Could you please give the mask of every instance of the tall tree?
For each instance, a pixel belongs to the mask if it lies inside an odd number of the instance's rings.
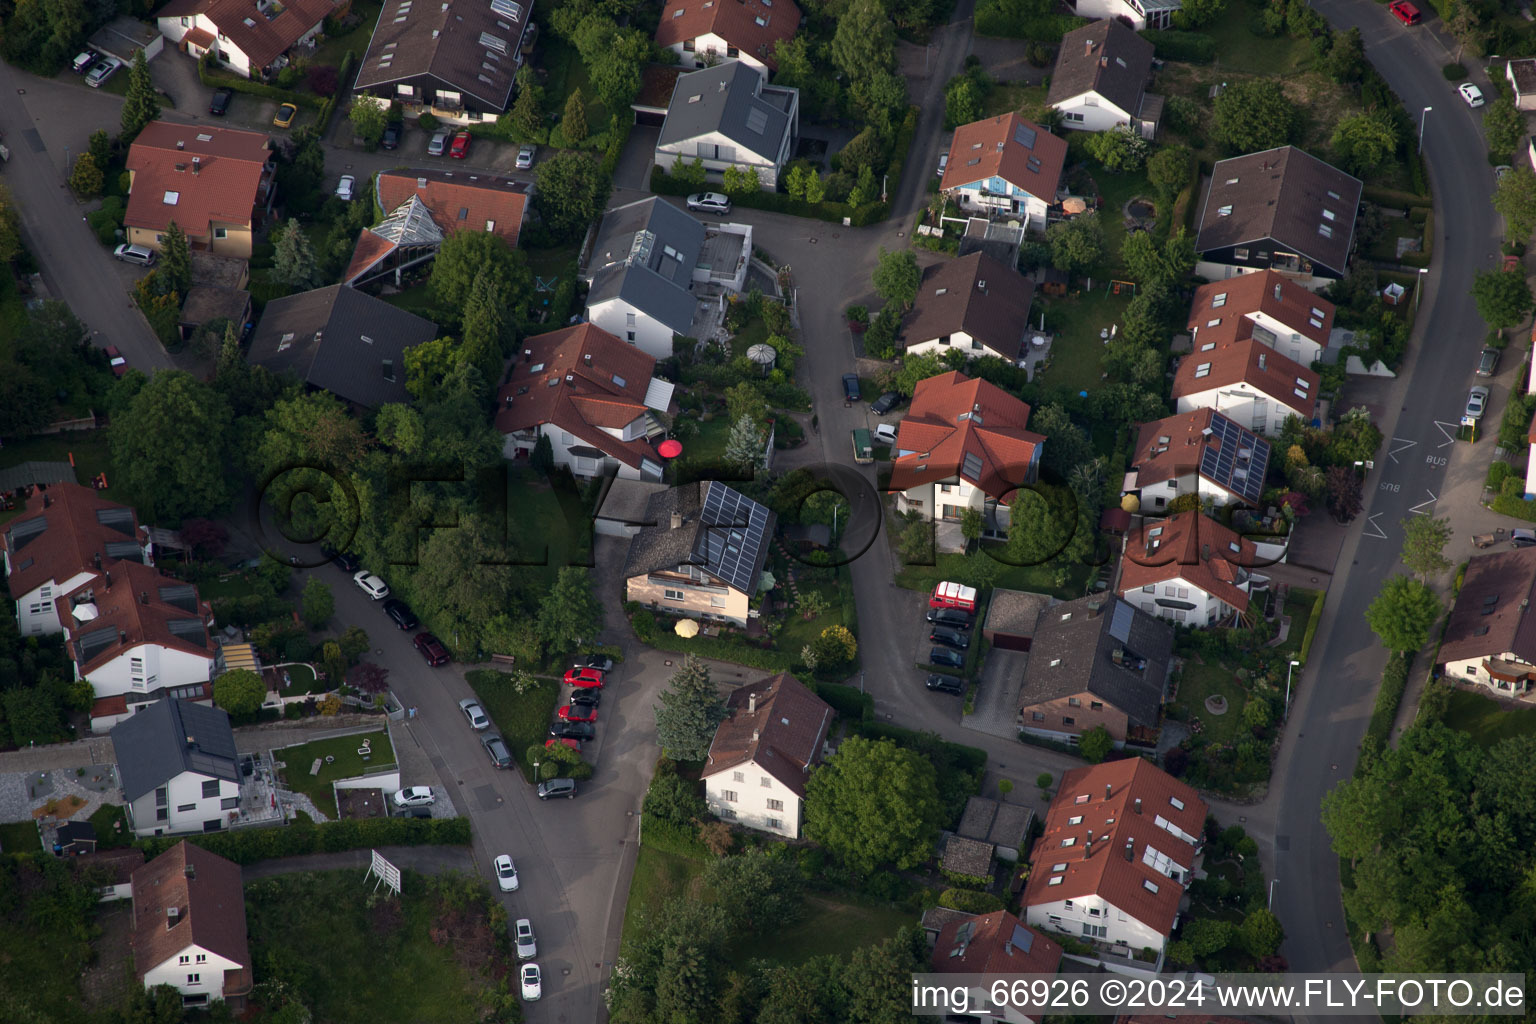
[[[917,265],[915,255],[911,249],[887,250],[882,246],[879,250],[876,267],[873,273],[873,282],[876,293],[888,303],[894,303],[901,311],[910,308],[915,300],[921,280],[921,271]]]
[[[587,226],[602,213],[611,189],[611,182],[595,158],[584,152],[562,151],[537,166],[537,184],[534,199],[551,234],[560,239],[574,239],[586,230]]]
[[[1442,607],[1436,595],[1423,583],[1403,575],[1397,575],[1388,580],[1366,611],[1366,621],[1389,650],[1401,652],[1415,652],[1424,645],[1430,629],[1440,614]]]
[[[841,984],[848,997],[847,1024],[893,1024],[910,1019],[912,973],[924,970],[927,952],[922,933],[915,928],[903,926],[893,936],[875,945],[864,946],[853,950],[841,972]]]
[[[1342,119],[1335,128],[1330,144],[1355,174],[1367,175],[1395,156],[1401,141],[1397,122],[1390,112],[1372,109]]]
[[[659,703],[652,708],[656,718],[658,741],[666,755],[676,760],[701,761],[706,757],[717,727],[727,718],[727,708],[710,676],[709,668],[692,655],[687,655],[665,689],[658,696]]]
[[[384,107],[368,98],[355,98],[348,115],[354,132],[369,149],[376,147],[381,140],[387,125],[387,113]]]
[[[1104,256],[1104,234],[1096,212],[1088,212],[1050,226],[1047,230],[1047,237],[1050,247],[1052,264],[1069,274],[1076,275],[1093,269]]]
[[[1494,209],[1505,218],[1506,235],[1513,238],[1526,239],[1536,232],[1536,173],[1523,163],[1512,172],[1505,174],[1499,181],[1492,198]]]
[[[1473,293],[1479,314],[1491,329],[1501,330],[1518,326],[1533,309],[1533,297],[1522,270],[1517,268],[1509,271],[1491,270],[1479,272],[1474,279]]]
[[[1325,65],[1327,74],[1337,83],[1348,85],[1360,81],[1364,74],[1366,67],[1362,36],[1359,28],[1352,28],[1343,32],[1335,32]]]
[[[523,253],[510,247],[499,235],[483,231],[459,231],[451,234],[444,240],[433,263],[430,284],[433,299],[441,309],[465,311],[480,275],[484,270],[488,283],[497,285],[507,309],[525,308],[533,292],[533,281]]]
[[[566,139],[573,143],[579,143],[587,139],[588,131],[586,108],[579,86],[570,93],[565,105],[562,126]]]
[[[330,587],[314,575],[307,579],[301,594],[301,616],[306,625],[311,629],[317,630],[323,628],[329,621],[334,613],[334,598]]]
[[[141,48],[135,52],[129,71],[128,84],[120,119],[121,129],[121,139],[125,144],[131,142],[145,126],[158,119],[161,109],[143,51]]]
[[[592,581],[586,569],[575,566],[560,567],[554,584],[540,603],[539,618],[540,631],[548,650],[553,653],[574,651],[582,642],[592,642],[601,628],[602,610],[592,592]]]
[[[1404,532],[1402,560],[1412,572],[1417,573],[1426,583],[1431,576],[1447,570],[1452,563],[1444,556],[1444,549],[1453,533],[1448,517],[1409,516],[1401,522]]]
[[[219,675],[214,682],[214,703],[233,716],[251,715],[258,711],[266,697],[267,687],[261,677],[255,672],[248,669],[234,669]]]
[[[114,423],[109,437],[116,477],[138,501],[141,516],[149,521],[215,516],[227,507],[232,493],[226,474],[233,455],[227,448],[232,416],[220,397],[208,386],[184,371],[162,370],[152,375]]]
[[[1192,159],[1189,149],[1180,145],[1168,145],[1160,148],[1147,160],[1147,173],[1149,181],[1157,190],[1164,202],[1170,202],[1191,182]]]
[[[838,21],[833,39],[828,48],[828,54],[835,65],[848,75],[851,82],[863,81],[876,72],[888,72],[894,69],[895,28],[880,0],[853,0]]]
[[[303,228],[296,219],[288,219],[279,230],[274,244],[273,263],[269,273],[271,279],[302,291],[311,287],[317,282],[318,270],[315,255]]]
[[[460,358],[476,367],[487,380],[499,380],[504,362],[503,345],[506,305],[502,286],[493,275],[494,271],[485,265],[477,271],[468,298],[463,307],[463,325]]]
[[[1126,125],[1119,125],[1105,131],[1091,133],[1085,145],[1091,155],[1109,171],[1120,173],[1136,173],[1144,167],[1151,145],[1136,129]]]
[[[535,141],[541,138],[545,120],[542,109],[543,89],[538,83],[530,65],[525,65],[516,75],[517,94],[512,111],[512,124],[519,136],[526,140]]]
[[[192,274],[189,239],[174,219],[169,222],[161,243],[159,269],[167,291],[175,291],[184,301],[192,284]]]
[[[765,450],[762,429],[750,416],[744,413],[735,422],[728,436],[726,446],[722,457],[726,463],[739,469],[746,470],[763,462]]]
[[[1241,153],[1256,152],[1284,145],[1289,142],[1298,118],[1296,107],[1286,98],[1278,81],[1260,78],[1231,84],[1216,98],[1214,106],[1214,137],[1231,151]]]
[[[813,773],[806,786],[805,830],[808,837],[820,843],[857,873],[867,874],[886,862],[907,870],[928,859],[943,815],[933,764],[915,751],[901,748],[889,740],[873,740],[855,736],[844,741],[836,755]]]
[[[1053,402],[1036,409],[1030,419],[1030,430],[1043,434],[1048,438],[1042,458],[1042,467],[1057,479],[1066,479],[1074,467],[1093,459],[1092,446],[1083,430],[1074,423],[1065,408]],[[1015,483],[1023,483],[1021,476]]]

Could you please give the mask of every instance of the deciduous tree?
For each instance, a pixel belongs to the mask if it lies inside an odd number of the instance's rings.
[[[256,672],[246,669],[233,669],[218,676],[214,681],[214,703],[236,718],[254,714],[259,710],[266,696],[267,690],[266,684]]]
[[[306,580],[301,597],[301,616],[307,626],[312,629],[320,629],[329,621],[334,612],[334,598],[330,587],[317,577],[311,576]]]
[[[358,97],[354,101],[350,109],[348,117],[356,136],[362,140],[369,149],[376,147],[382,138],[387,122],[387,114],[386,109],[370,98]]]
[[[82,152],[77,157],[69,181],[70,188],[79,196],[88,198],[100,195],[104,187],[104,175],[90,152]]]
[[[574,566],[565,566],[560,568],[553,585],[540,604],[539,615],[540,632],[548,651],[552,653],[573,651],[582,643],[593,639],[601,628],[602,610],[592,592],[591,580],[585,568]]]
[[[1501,330],[1518,326],[1530,313],[1533,306],[1533,297],[1522,270],[1518,269],[1508,271],[1490,270],[1479,272],[1474,279],[1473,293],[1479,314],[1491,329]]]
[[[1053,265],[1071,275],[1078,275],[1093,269],[1104,257],[1104,234],[1096,212],[1088,212],[1050,226],[1047,230],[1047,239],[1050,245]]]
[[[1182,145],[1168,145],[1161,148],[1147,160],[1147,177],[1158,193],[1162,202],[1171,202],[1190,183],[1192,162],[1190,151]]]
[[[658,742],[667,756],[680,760],[702,761],[706,757],[717,727],[727,718],[727,706],[710,677],[709,668],[692,655],[687,655],[658,698],[659,703],[652,708],[656,718]]]
[[[917,265],[914,252],[910,249],[887,250],[882,246],[879,251],[876,268],[873,273],[873,282],[876,293],[888,303],[893,303],[901,310],[909,309],[915,299],[921,280],[921,271]]]
[[[1086,145],[1090,154],[1109,171],[1120,173],[1134,173],[1141,170],[1145,164],[1150,145],[1137,130],[1127,125],[1119,125],[1104,131],[1090,133]]]
[[[1114,748],[1114,741],[1104,726],[1097,725],[1081,734],[1078,749],[1082,757],[1091,764],[1101,763]]]
[[[1493,207],[1505,218],[1506,234],[1512,238],[1521,240],[1528,239],[1536,230],[1536,175],[1528,166],[1522,165],[1501,177],[1492,198]]]
[[[162,370],[153,375],[114,422],[110,437],[115,475],[138,500],[140,514],[148,521],[217,515],[227,507],[232,492],[226,475],[233,454],[226,449],[232,416],[220,397],[208,386],[184,371]]]
[[[1449,569],[1452,563],[1444,556],[1444,549],[1453,533],[1448,517],[1432,517],[1425,515],[1414,515],[1400,521],[1404,534],[1402,560],[1408,568],[1427,583],[1430,577]]]
[[[569,94],[566,102],[561,127],[567,140],[573,143],[579,143],[585,140],[588,134],[586,108],[579,86]]]
[[[1397,575],[1388,580],[1366,611],[1366,621],[1389,650],[1403,652],[1415,652],[1424,645],[1430,628],[1438,617],[1442,609],[1439,599],[1424,583],[1402,575]]]
[[[857,736],[844,740],[836,755],[814,772],[807,783],[805,826],[807,836],[825,847],[857,873],[866,874],[887,863],[904,870],[928,860],[943,813],[933,765],[915,751],[904,749],[888,740],[872,740]]]
[[[1389,112],[1378,110],[1359,113],[1342,119],[1335,128],[1331,143],[1349,168],[1356,174],[1367,175],[1394,157],[1401,142],[1396,122]]]
[[[595,158],[584,152],[562,151],[537,166],[537,188],[534,199],[551,234],[558,239],[574,238],[586,230],[587,225],[602,213],[612,185]]]
[[[1214,137],[1231,151],[1239,153],[1251,153],[1284,145],[1289,142],[1297,120],[1297,109],[1285,96],[1279,82],[1260,78],[1230,84],[1216,99],[1214,105]]]

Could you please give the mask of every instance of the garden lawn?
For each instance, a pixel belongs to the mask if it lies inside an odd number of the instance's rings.
[[[818,593],[826,603],[826,612],[808,621],[793,606],[785,612],[783,628],[775,643],[779,650],[795,654],[819,637],[824,630],[834,625],[842,625],[857,633],[856,615],[851,622],[847,613],[853,613],[854,606],[846,570],[839,568],[837,580],[812,582],[797,580],[797,588],[802,597],[810,592]]]
[[[1020,83],[1000,83],[992,86],[988,91],[983,103],[983,118],[1015,112],[1023,113],[1043,104],[1048,90],[1043,85],[1031,86]]]
[[[581,511],[579,494],[570,483],[547,484],[529,469],[511,471],[508,500],[508,555],[541,570],[551,586],[561,567],[589,564],[592,542],[592,518]]]
[[[756,318],[749,323],[736,335],[732,338],[730,344],[732,357],[744,357],[752,345],[765,342],[768,336],[768,330],[764,321],[760,318]]]
[[[283,667],[281,671],[289,673],[290,683],[279,692],[282,697],[288,698],[329,692],[328,684],[318,677],[313,667],[307,664],[296,664]]]
[[[786,966],[802,963],[816,956],[831,955],[845,956],[854,949],[876,944],[894,936],[899,928],[911,924],[913,913],[890,905],[861,900],[851,894],[841,897],[819,892],[806,894],[802,916],[792,924],[772,934],[745,939],[735,945],[729,956],[737,967],[743,970],[751,959],[760,958]]]
[[[1310,63],[1312,58],[1311,47],[1307,40],[1294,39],[1287,35],[1264,38],[1252,30],[1259,23],[1260,9],[1252,4],[1231,4],[1215,23],[1200,30],[1217,41],[1215,67],[1223,67],[1253,74],[1285,76]]]
[[[1265,649],[1272,652],[1281,666],[1286,668],[1288,661],[1299,659],[1301,646],[1317,595],[1317,591],[1300,588],[1291,588],[1286,597],[1283,613],[1291,618],[1290,630],[1285,641],[1273,648]]]
[[[649,907],[658,907],[670,897],[681,895],[686,891],[690,882],[702,872],[704,865],[702,861],[641,843],[638,851],[626,905],[621,944],[630,940],[639,928],[643,909]]]
[[[351,5],[350,14],[359,17],[358,23],[351,29],[335,36],[328,36],[310,60],[311,65],[328,65],[339,69],[346,52],[350,50],[354,52],[356,61],[362,60],[370,42],[382,5],[364,0]]]
[[[278,759],[287,763],[282,775],[290,789],[308,795],[322,813],[335,818],[337,811],[332,784],[335,780],[350,778],[396,765],[395,758],[387,731],[341,736],[285,748],[276,754]],[[371,758],[366,763],[358,752],[364,739],[370,740]],[[318,775],[310,774],[312,764],[316,758],[323,760]],[[332,763],[323,763],[327,756],[335,758]]]
[[[697,414],[689,414],[700,428],[697,434],[682,440],[683,456],[677,461],[683,466],[712,467],[724,457],[731,427],[728,416],[723,412],[717,412],[709,421],[697,419]]]
[[[533,769],[526,757],[528,748],[536,744],[541,747],[548,738],[548,732],[560,695],[559,683],[554,679],[540,678],[529,691],[521,695],[515,693],[509,684],[510,675],[492,670],[477,670],[466,673],[466,679],[521,768],[526,781],[533,782]]]
[[[589,132],[607,129],[608,115],[591,84],[588,71],[575,47],[551,33],[543,33],[540,38],[541,64],[548,73],[541,83],[545,89],[544,104],[545,111],[552,121],[563,117],[565,104],[571,92],[577,88],[581,89]]]
[[[1065,586],[1058,586],[1055,579],[1057,567],[1051,564],[1021,567],[997,562],[998,573],[993,582],[994,587],[1048,593],[1066,601],[1083,596],[1096,567],[1085,565],[1069,565],[1070,575]],[[938,554],[932,566],[913,565],[901,567],[896,576],[896,584],[904,588],[928,592],[940,581],[964,578],[967,556],[956,554]]]
[[[1178,685],[1178,700],[1174,703],[1187,711],[1184,721],[1198,717],[1204,725],[1203,736],[1213,743],[1227,743],[1251,734],[1242,722],[1242,709],[1247,699],[1247,692],[1230,668],[1220,663],[1199,662],[1192,653],[1186,659],[1181,680]],[[1212,715],[1204,706],[1207,697],[1220,694],[1227,700],[1227,711],[1221,715]]]
[[[1489,747],[1503,740],[1536,733],[1536,708],[1505,709],[1499,702],[1471,691],[1457,689],[1452,692],[1449,706],[1444,721],[1447,726],[1467,732],[1480,746]]]
[[[7,854],[26,853],[38,853],[41,849],[40,834],[35,820],[0,823],[0,850]]]
[[[1049,358],[1050,366],[1037,375],[1037,381],[1049,387],[1059,387],[1074,393],[1093,390],[1102,385],[1104,343],[1099,332],[1119,322],[1132,296],[1127,289],[1118,295],[1112,294],[1107,281],[1097,282],[1093,292],[1081,292],[1060,298],[1043,297],[1039,300],[1044,309],[1046,329],[1055,334]]]
[[[95,430],[34,437],[13,441],[8,440],[0,451],[0,468],[9,468],[28,461],[68,461],[73,453],[77,481],[86,485],[99,473],[107,474],[109,489],[103,494],[107,499],[132,506],[136,504],[131,494],[121,486],[113,486],[113,474],[106,430]],[[13,518],[25,510],[18,500],[16,509],[9,512],[0,512],[0,522]]]

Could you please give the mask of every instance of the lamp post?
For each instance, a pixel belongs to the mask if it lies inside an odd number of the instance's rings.
[[[1272,910],[1273,895],[1274,887],[1278,879],[1272,879],[1269,888],[1269,894],[1267,908],[1268,909]]]
[[[1302,663],[1295,659],[1289,661],[1283,720],[1288,720],[1289,703],[1291,691],[1292,675],[1295,667]]]
[[[1422,154],[1422,148],[1425,125],[1427,121],[1427,114],[1433,109],[1432,106],[1426,106],[1422,108],[1421,119],[1421,123],[1418,142],[1418,153]]]
[[[535,782],[536,784],[541,781],[540,768],[541,761],[535,760],[532,763],[535,773]]]
[[[1428,268],[1418,268],[1419,275],[1418,286],[1415,293],[1415,301],[1414,310],[1416,314],[1419,307],[1420,298],[1425,284],[1425,276],[1428,272]]]

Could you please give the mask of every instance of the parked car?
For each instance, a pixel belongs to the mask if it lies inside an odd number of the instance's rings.
[[[925,684],[928,690],[958,695],[963,693],[965,688],[964,681],[957,677],[938,673],[928,674]]]
[[[499,769],[506,769],[512,767],[513,763],[512,755],[504,740],[498,735],[490,735],[482,738],[482,744],[491,759],[493,766]]]
[[[613,660],[608,656],[600,654],[593,654],[582,657],[578,657],[573,664],[574,669],[589,668],[606,673],[613,669]]]
[[[591,704],[579,703],[573,703],[561,707],[557,713],[559,718],[566,721],[587,722],[596,722],[598,713],[597,708]]]
[[[977,592],[975,588],[966,586],[950,581],[943,581],[936,585],[929,598],[929,608],[957,608],[972,614],[976,609]]]
[[[546,740],[545,746],[547,750],[558,745],[564,746],[579,753],[582,748],[582,742],[576,738],[557,737]]]
[[[898,434],[898,425],[889,423],[879,423],[874,430],[874,437],[876,441],[886,445],[891,445],[895,444]]]
[[[345,202],[350,202],[354,197],[354,191],[355,177],[352,175],[343,175],[339,180],[334,194],[339,199]]]
[[[522,966],[520,973],[520,989],[522,998],[526,1001],[537,1001],[541,996],[541,979],[540,970],[537,964],[529,963]]]
[[[550,726],[549,735],[554,738],[567,738],[581,740],[592,739],[595,735],[595,727],[592,723],[584,722],[559,721]]]
[[[435,803],[435,798],[430,787],[420,786],[403,788],[395,793],[393,799],[395,806],[400,807],[426,806]]]
[[[427,631],[416,635],[413,641],[413,646],[419,651],[430,666],[437,667],[448,663],[451,659],[444,645],[432,634]]]
[[[509,855],[504,854],[496,857],[494,861],[494,869],[500,890],[504,892],[516,891],[519,887],[519,882],[514,862]]]
[[[117,246],[114,250],[114,257],[121,261],[128,262],[147,267],[152,266],[156,261],[157,255],[155,251],[143,246],[125,243]]]
[[[402,139],[404,130],[404,123],[398,120],[392,120],[387,123],[380,141],[382,148],[390,151],[398,148]]]
[[[536,941],[530,919],[518,919],[515,924],[515,943],[518,959],[529,959],[536,955]]]
[[[1490,392],[1487,387],[1479,385],[1471,388],[1464,413],[1464,420],[1475,422],[1481,418],[1485,410]]]
[[[216,116],[224,116],[227,112],[234,95],[234,91],[228,87],[216,89],[210,101],[209,114]]]
[[[900,396],[897,392],[889,391],[879,396],[870,406],[871,411],[877,415],[884,415],[891,411],[900,402]]]
[[[569,700],[574,704],[583,704],[597,707],[601,705],[602,693],[600,688],[589,687],[574,689]]]
[[[87,84],[94,88],[98,88],[121,67],[121,62],[115,58],[107,57],[96,64],[86,76]]]
[[[109,360],[109,365],[115,376],[122,377],[126,372],[128,368],[127,362],[115,345],[110,345],[105,348],[105,353]]]
[[[354,583],[374,600],[381,600],[389,596],[390,591],[386,584],[377,576],[365,570],[360,570],[353,575]]]
[[[395,598],[390,598],[383,603],[383,609],[392,621],[402,630],[410,630],[415,629],[419,626],[419,622],[406,604]]]
[[[542,783],[538,786],[537,795],[542,800],[559,797],[572,798],[576,795],[576,785],[574,779],[564,778],[556,778]]]
[[[1481,350],[1476,371],[1476,375],[1484,377],[1492,376],[1497,366],[1499,359],[1499,350],[1491,348],[1485,348]]]
[[[948,152],[946,151],[940,154],[936,172],[938,177],[942,178],[947,168],[948,156]]]
[[[1405,25],[1410,26],[1418,24],[1421,19],[1421,14],[1417,7],[1405,0],[1394,0],[1389,6],[1389,11],[1400,21]]]
[[[573,668],[564,674],[563,681],[567,684],[580,688],[602,688],[604,679],[603,673],[595,669],[587,668]]]
[[[968,629],[971,623],[971,615],[961,608],[931,608],[924,614],[927,622],[956,629]]]
[[[687,208],[691,211],[721,215],[730,214],[732,207],[732,203],[728,196],[720,193],[707,192],[689,195],[686,200]]]
[[[1510,541],[1512,546],[1518,548],[1536,546],[1536,530],[1525,528],[1516,528],[1511,530]]]
[[[1476,108],[1483,106],[1484,102],[1483,94],[1478,86],[1469,82],[1463,82],[1458,87],[1458,92],[1469,107]]]
[[[447,148],[451,133],[446,130],[437,130],[430,138],[427,149],[427,154],[431,156],[442,156]]]
[[[468,156],[472,138],[468,131],[458,132],[453,138],[449,150],[449,157],[456,159],[463,159]]]
[[[959,650],[966,650],[969,645],[969,639],[964,633],[946,626],[935,625],[930,632],[929,641]]]
[[[329,545],[322,544],[320,548],[322,555],[339,568],[346,572],[354,573],[361,568],[360,560],[352,553],[340,551]]]
[[[929,663],[936,666],[948,667],[960,669],[964,667],[964,656],[957,652],[944,647],[934,647],[930,649]]]
[[[82,74],[89,70],[100,58],[99,54],[92,50],[87,49],[74,57],[71,63],[72,70],[77,74]]]
[[[515,168],[521,170],[526,170],[532,168],[537,147],[532,144],[525,144],[519,147],[515,162]]]
[[[843,375],[842,382],[845,398],[850,401],[859,401],[861,396],[860,392],[859,379],[856,374],[851,373]]]
[[[291,126],[298,112],[296,104],[284,102],[278,107],[272,122],[273,126],[287,128]]]
[[[459,706],[467,718],[472,729],[481,730],[489,728],[490,722],[479,702],[474,699],[463,699],[459,701]]]

